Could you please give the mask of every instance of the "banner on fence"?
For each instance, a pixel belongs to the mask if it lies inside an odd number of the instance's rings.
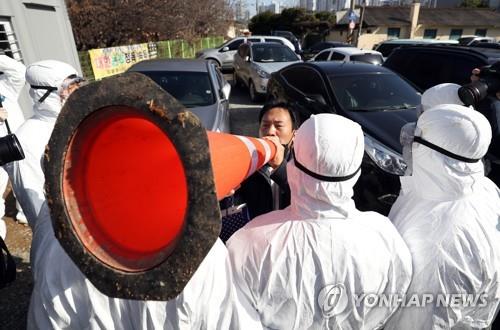
[[[131,45],[89,50],[92,69],[96,80],[124,72],[132,65],[143,60],[156,57],[156,45],[152,44],[150,48],[147,43]]]

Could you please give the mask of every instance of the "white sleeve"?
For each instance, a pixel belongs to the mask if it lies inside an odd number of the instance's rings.
[[[3,89],[8,89],[8,92],[12,95],[20,96],[19,95],[25,84],[25,75],[26,69],[23,63],[13,59],[6,55],[0,55],[0,71],[4,73],[0,77],[0,87]],[[6,92],[0,90],[0,95]]]

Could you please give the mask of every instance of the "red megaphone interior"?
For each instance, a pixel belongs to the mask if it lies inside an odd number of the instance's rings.
[[[115,106],[102,111],[98,111],[84,120],[72,138],[65,158],[63,188],[67,211],[78,237],[89,251],[103,262],[119,270],[133,272],[146,270],[162,262],[171,253],[182,234],[188,202],[188,189],[182,160],[172,142],[163,130],[142,113],[131,108]],[[217,197],[220,200],[234,189],[247,177],[268,161],[275,153],[274,145],[264,140],[219,133],[207,132]]]

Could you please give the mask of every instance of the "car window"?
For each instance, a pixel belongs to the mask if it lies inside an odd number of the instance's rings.
[[[215,102],[214,91],[208,72],[179,72],[173,71],[169,72],[153,71],[143,71],[142,73],[148,76],[152,79],[187,108],[213,105]]]
[[[388,57],[393,50],[401,46],[401,44],[394,43],[388,44],[390,43],[383,44],[385,43],[381,43],[376,49],[378,52],[382,53],[383,57]]]
[[[335,96],[344,110],[351,111],[395,110],[406,109],[416,107],[420,102],[420,96],[415,88],[395,74],[352,74],[343,76],[329,76]]]
[[[283,46],[284,42],[282,40],[276,39],[271,39],[267,38],[266,37],[265,42],[275,43],[282,44]]]
[[[329,78],[336,98],[344,109],[350,111],[397,110],[411,108],[420,104],[420,96],[414,88],[398,76],[394,74],[380,74],[368,74],[330,75]]]
[[[294,52],[289,49],[288,47],[279,45],[269,44],[262,44],[258,45],[252,45],[252,54],[254,62],[284,62],[297,61],[298,59]]]
[[[351,61],[355,61],[373,64],[377,65],[381,65],[383,62],[383,57],[377,54],[360,54],[358,55],[351,55],[350,59]]]
[[[455,83],[461,85],[470,81],[470,74],[473,69],[485,65],[478,59],[472,56],[443,52],[444,53],[419,51],[415,49],[407,49],[399,51],[389,58],[384,65],[385,66],[397,72],[423,90],[444,82]]]
[[[233,42],[229,43],[226,47],[230,48],[228,49],[231,50],[237,50],[240,45],[244,42],[244,39],[238,39]]]
[[[282,73],[283,77],[287,82],[291,86],[307,96],[315,96],[319,95],[325,100],[327,100],[327,92],[325,86],[324,81],[320,74],[315,70],[311,68],[301,66],[297,66],[289,69],[285,69]],[[318,99],[318,97],[314,97],[314,99]]]
[[[341,61],[345,59],[345,55],[343,54],[341,54],[337,52],[333,52],[331,57],[330,60],[335,61]]]
[[[324,61],[328,60],[328,59],[330,52],[331,51],[325,51],[320,53],[315,57],[315,61]]]
[[[259,38],[250,38],[249,37],[248,42],[261,42],[261,39]]]

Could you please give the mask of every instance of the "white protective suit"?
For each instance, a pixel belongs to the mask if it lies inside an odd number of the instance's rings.
[[[65,252],[55,237],[48,208],[45,203],[34,228],[31,259],[35,283],[28,316],[28,329],[187,329],[261,329],[256,312],[250,308],[245,308],[236,298],[227,251],[223,243],[218,239],[180,295],[171,301],[139,301],[110,298],[100,293],[80,271]]]
[[[413,277],[408,294],[432,294],[433,302],[417,307],[406,307],[399,310],[389,322],[385,329],[417,329],[484,328],[490,324],[499,305],[500,291],[500,191],[484,174],[482,162],[469,163],[449,157],[420,143],[413,142],[413,176],[401,177],[402,193],[393,206],[389,216],[403,237],[413,256]],[[454,154],[471,159],[480,159],[486,152],[491,139],[491,128],[485,117],[479,113],[458,105],[441,105],[423,113],[417,123],[416,135]],[[459,303],[448,307],[443,301],[454,294],[470,294],[471,303]]]
[[[4,166],[9,174],[15,194],[24,211],[29,223],[33,228],[33,222],[37,219],[41,206],[45,200],[44,193],[44,176],[41,166],[42,157],[51,134],[56,120],[62,106],[58,91],[53,91],[41,102],[39,102],[47,90],[30,88],[29,92],[34,102],[33,111],[34,115],[24,122],[15,133],[18,138],[25,154],[25,159],[10,163]],[[67,76],[78,74],[76,70],[66,63],[50,60],[35,63],[29,66],[26,73],[26,80],[29,85],[38,86],[51,86],[59,88]]]
[[[22,89],[25,84],[25,73],[26,69],[24,64],[13,59],[6,55],[0,55],[0,72],[4,72],[0,76],[0,95],[4,97],[3,104],[3,108],[7,110],[8,114],[8,121],[12,134],[16,131],[19,126],[23,123],[24,119],[22,111],[18,103],[18,99]],[[3,197],[9,179],[8,175],[3,168],[0,168],[0,236],[5,238],[6,231],[5,228],[5,224],[1,218],[4,216],[5,210],[5,201]],[[6,126],[4,122],[0,122],[0,136],[4,136],[8,134]]]
[[[458,95],[458,90],[460,85],[452,83],[444,83],[432,87],[428,89],[422,94],[420,106],[417,106],[417,118],[424,112],[429,109],[438,105],[444,104],[455,105],[463,105],[463,104]],[[411,175],[412,171],[412,164],[411,160],[412,158],[411,143],[406,143],[413,140],[413,132],[415,131],[416,123],[412,122],[404,125],[401,130],[400,141],[402,145],[402,155],[404,160],[407,165],[405,175]]]
[[[369,307],[365,302],[362,295],[387,293],[404,294],[409,286],[411,275],[411,258],[407,247],[388,218],[374,212],[362,212],[357,210],[352,199],[354,185],[359,177],[359,171],[364,151],[364,136],[359,125],[343,117],[331,114],[312,115],[297,131],[294,144],[295,158],[308,170],[324,176],[342,177],[355,174],[350,180],[339,182],[328,182],[314,178],[297,167],[297,161],[291,160],[287,165],[287,173],[291,191],[291,205],[286,209],[269,213],[255,218],[231,237],[227,244],[233,268],[236,286],[240,294],[248,299],[259,313],[262,324],[269,329],[373,329],[382,325],[397,307]]]
[[[53,91],[42,102],[38,102],[47,90],[33,90],[29,91],[35,101],[34,114],[19,130],[19,137],[26,154],[26,159],[11,165],[11,173],[17,194],[23,204],[33,233],[31,253],[31,263],[34,280],[34,286],[28,314],[28,329],[218,329],[259,329],[258,317],[254,310],[245,308],[235,297],[231,271],[226,248],[220,240],[216,242],[181,294],[176,298],[167,302],[161,301],[138,301],[110,298],[99,292],[79,270],[62,248],[55,237],[49,212],[43,192],[44,177],[41,167],[41,159],[61,107],[59,91]],[[27,72],[27,80],[30,85],[60,87],[65,78],[77,72],[69,65],[55,61],[42,61],[29,66]]]

